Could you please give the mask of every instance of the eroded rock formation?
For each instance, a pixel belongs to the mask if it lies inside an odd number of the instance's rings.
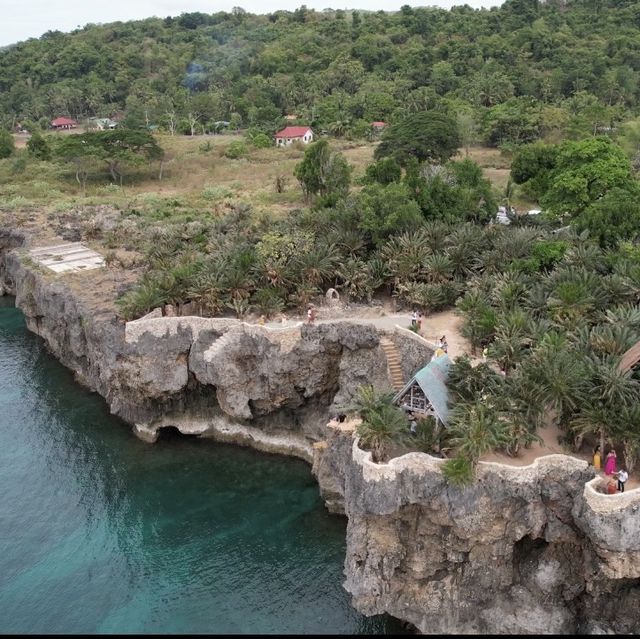
[[[42,336],[58,359],[75,372],[81,382],[103,395],[114,413],[135,425],[138,434],[153,441],[159,428],[173,424],[186,433],[198,433],[310,460],[329,510],[348,515],[345,588],[352,594],[355,607],[366,614],[388,613],[408,621],[425,633],[512,633],[637,632],[640,628],[640,498],[634,494],[600,496],[589,482],[594,473],[584,462],[563,456],[544,457],[527,469],[481,464],[477,483],[463,491],[445,483],[440,468],[442,461],[416,452],[378,466],[356,444],[348,427],[326,428],[328,415],[349,404],[358,385],[372,382],[378,389],[390,388],[379,336],[373,327],[342,322],[277,332],[235,321],[177,317],[151,318],[123,325],[113,313],[92,307],[84,296],[71,291],[62,277],[51,276],[27,263],[20,251],[0,251],[0,291],[13,292],[31,330]],[[400,331],[393,335],[409,376],[430,357],[430,349]],[[0,249],[14,249],[24,241],[19,234],[0,232]]]
[[[315,448],[314,470],[329,508],[343,511],[348,518],[345,588],[352,594],[354,607],[368,615],[386,612],[412,623],[424,633],[576,633],[597,632],[636,633],[640,628],[640,539],[640,491],[608,497],[594,491],[594,471],[586,462],[563,455],[549,455],[524,468],[481,462],[474,484],[462,490],[446,483],[440,468],[443,461],[418,452],[377,465],[357,445],[348,428],[334,426],[326,444]]]

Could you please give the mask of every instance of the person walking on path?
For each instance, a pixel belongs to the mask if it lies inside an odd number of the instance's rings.
[[[624,492],[625,484],[629,477],[627,472],[623,467],[617,474],[617,479],[618,483],[617,487],[620,492]]]
[[[600,445],[597,445],[594,450],[593,459],[593,465],[596,471],[600,471],[601,469],[601,456]]]
[[[411,327],[413,328],[417,328],[418,316],[417,312],[418,311],[414,310],[411,317]]]
[[[606,475],[611,476],[615,474],[616,472],[617,457],[616,454],[615,449],[611,449],[607,454],[605,462],[605,466],[604,470]]]
[[[420,312],[418,312],[417,321],[417,332],[419,333],[421,332],[422,322],[422,313]]]
[[[307,312],[307,316],[308,324],[313,324],[316,316],[315,308],[313,305],[309,305]]]

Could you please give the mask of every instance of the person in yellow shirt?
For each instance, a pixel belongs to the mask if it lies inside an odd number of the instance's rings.
[[[601,458],[600,445],[597,445],[594,450],[593,459],[593,465],[596,470],[599,471],[601,470]]]

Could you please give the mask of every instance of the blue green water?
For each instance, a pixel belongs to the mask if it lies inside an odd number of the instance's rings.
[[[0,298],[0,633],[397,633],[397,623],[385,617],[365,618],[350,608],[348,595],[342,588],[346,521],[325,512],[308,466],[304,462],[190,438],[168,437],[151,446],[136,439],[126,425],[110,415],[103,399],[75,384],[71,374],[47,352],[41,339],[27,332],[22,316],[9,298]]]

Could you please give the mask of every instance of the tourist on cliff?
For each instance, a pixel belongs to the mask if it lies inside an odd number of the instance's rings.
[[[596,471],[600,471],[601,469],[601,454],[600,445],[597,445],[594,450],[593,459],[593,465]]]
[[[617,484],[618,489],[620,492],[624,492],[625,484],[628,479],[629,476],[627,472],[623,467],[617,474],[618,486]]]
[[[308,308],[307,312],[307,316],[308,324],[313,324],[315,320],[316,316],[316,313],[315,308],[313,305],[309,305]]]
[[[605,462],[604,473],[609,476],[616,474],[616,468],[617,458],[615,450],[611,449],[607,454]]]

